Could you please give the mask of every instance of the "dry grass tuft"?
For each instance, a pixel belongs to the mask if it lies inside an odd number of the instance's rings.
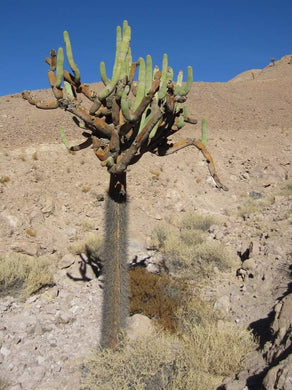
[[[91,390],[145,390],[150,389],[181,390],[187,389],[206,390],[214,390],[222,381],[223,377],[230,376],[244,368],[244,358],[248,352],[255,348],[255,343],[251,333],[233,324],[218,321],[218,317],[210,306],[197,297],[192,297],[182,310],[176,311],[180,324],[180,332],[176,334],[167,334],[158,331],[151,336],[130,341],[126,341],[117,352],[106,350],[95,352],[85,364],[84,369],[86,383],[82,389]]]
[[[79,254],[84,253],[93,258],[100,258],[102,257],[103,249],[103,238],[100,236],[94,233],[90,233],[86,235],[86,237],[82,240],[78,241],[71,245],[69,249],[71,253],[79,255]]]
[[[211,225],[215,223],[215,219],[211,216],[205,215],[204,216],[197,213],[190,213],[183,217],[179,223],[179,227],[182,229],[189,230],[197,230],[208,231]]]
[[[181,354],[182,345],[176,337],[157,332],[153,337],[126,342],[118,351],[114,352],[109,349],[92,353],[89,361],[85,363],[84,370],[86,374],[85,384],[80,388],[86,390],[128,390],[167,389],[176,366],[176,360]]]
[[[8,387],[7,383],[0,378],[0,390],[4,390],[8,389]]]
[[[288,180],[281,188],[280,193],[279,191],[279,195],[285,196],[289,196],[292,195],[292,180]]]
[[[53,284],[53,276],[50,270],[51,264],[49,260],[43,257],[34,257],[16,253],[5,258],[0,258],[0,295],[6,295],[19,296],[24,298],[29,296],[46,286]]]
[[[9,176],[1,176],[0,179],[0,184],[2,184],[6,185],[10,180]]]
[[[210,227],[214,222],[213,218],[209,216],[202,216],[195,214],[190,214],[179,220],[175,221],[175,225],[171,225],[164,222],[156,227],[152,234],[152,242],[154,247],[164,253],[166,264],[170,272],[182,277],[192,278],[198,280],[211,276],[214,272],[214,267],[222,271],[226,271],[236,265],[236,257],[227,246],[222,243],[210,239],[207,232]]]

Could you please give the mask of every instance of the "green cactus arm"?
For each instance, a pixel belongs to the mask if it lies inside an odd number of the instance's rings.
[[[176,127],[177,125],[178,130],[182,128],[185,124],[184,115],[182,114],[180,114],[176,122]]]
[[[184,86],[180,85],[177,83],[174,87],[174,91],[175,95],[186,96],[189,92],[191,88],[193,81],[193,71],[191,66],[188,66],[187,71],[187,81],[185,85]],[[180,80],[179,78],[178,80]]]
[[[207,122],[205,118],[202,119],[201,128],[201,138],[200,140],[205,147],[207,146]]]
[[[145,83],[145,94],[146,94],[151,90],[153,78],[152,63],[152,59],[151,55],[147,55],[146,58],[146,66]]]
[[[183,76],[183,71],[180,70],[178,73],[177,79],[177,83],[176,85],[181,87],[182,86]]]
[[[56,73],[56,87],[59,88],[60,88],[61,85],[63,80],[64,64],[64,56],[63,49],[60,47],[58,50],[57,54]]]
[[[130,86],[126,86],[123,91],[121,99],[121,105],[122,113],[126,120],[130,122],[133,121],[134,117],[132,112],[131,111],[131,102],[128,96],[130,90]]]
[[[63,35],[64,39],[67,57],[69,64],[70,67],[74,74],[74,80],[76,84],[79,84],[80,82],[80,72],[74,60],[73,55],[71,44],[68,31],[64,31]]]
[[[119,64],[116,68],[116,70],[111,81],[106,85],[102,92],[98,95],[98,99],[101,101],[109,96],[114,90],[118,81],[119,81],[121,66],[121,64]]]
[[[107,76],[106,71],[105,63],[103,61],[101,62],[100,63],[100,72],[101,78],[105,86],[106,85],[110,82],[110,81]]]
[[[67,138],[64,130],[63,127],[60,127],[59,130],[60,136],[63,143],[66,147],[69,151],[70,149],[70,145]]]
[[[138,61],[139,65],[138,82],[138,86],[137,88],[135,101],[133,106],[133,110],[136,110],[137,108],[140,104],[142,100],[145,95],[145,74],[146,76],[145,69],[145,62],[143,58],[141,56]]]
[[[161,77],[160,86],[158,94],[158,98],[160,99],[164,99],[167,91],[167,74],[168,62],[168,58],[167,54],[165,54],[163,55],[162,68]]]
[[[152,140],[155,136],[160,125],[162,121],[162,119],[160,119],[156,124],[151,131],[149,135],[149,140]]]
[[[73,100],[75,98],[72,86],[71,85],[71,84],[66,81],[64,81],[64,88],[66,92],[67,98],[71,100]]]

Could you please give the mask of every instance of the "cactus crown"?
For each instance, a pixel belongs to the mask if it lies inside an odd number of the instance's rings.
[[[51,50],[50,57],[45,60],[51,66],[48,74],[55,100],[47,102],[36,101],[27,90],[23,93],[23,97],[39,108],[50,109],[61,108],[72,113],[74,122],[83,129],[86,140],[79,145],[70,147],[71,150],[77,150],[91,145],[97,157],[110,173],[119,174],[126,171],[129,164],[133,164],[147,151],[160,155],[170,154],[186,146],[193,145],[200,149],[208,161],[211,174],[220,188],[225,188],[217,179],[211,156],[206,149],[206,145],[197,139],[188,139],[175,144],[169,143],[169,137],[182,128],[186,123],[197,124],[196,120],[189,117],[187,109],[184,105],[193,82],[193,71],[191,66],[187,66],[187,73],[186,82],[183,81],[183,71],[179,72],[174,82],[173,69],[169,66],[167,53],[163,55],[161,71],[156,65],[153,69],[151,56],[147,55],[146,59],[140,57],[136,62],[132,60],[132,55],[130,46],[131,34],[131,28],[126,20],[122,26],[118,26],[116,30],[116,48],[115,59],[111,79],[107,74],[105,63],[100,62],[100,74],[104,86],[101,92],[97,93],[81,81],[80,71],[74,60],[68,31],[64,32],[65,51],[71,71],[70,73],[64,69],[64,56],[63,49],[59,48],[58,52]],[[89,109],[82,107],[79,96],[81,93],[92,102]],[[135,75],[138,70],[138,81],[134,81]],[[63,132],[62,138],[66,137]]]

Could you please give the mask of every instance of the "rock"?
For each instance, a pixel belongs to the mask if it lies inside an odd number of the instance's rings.
[[[127,325],[127,335],[130,340],[133,340],[137,338],[149,336],[153,333],[154,329],[154,326],[152,322],[148,317],[141,314],[134,314],[134,315],[128,318]]]
[[[68,268],[75,263],[75,259],[73,255],[71,254],[67,254],[62,257],[62,258],[58,263],[58,268],[60,269],[64,269]]]
[[[252,192],[249,192],[249,197],[253,198],[254,199],[260,199],[264,197],[264,195],[262,193],[254,191],[250,191]]]
[[[0,354],[2,354],[6,359],[10,354],[10,350],[7,348],[3,346],[2,346],[0,350]]]
[[[230,309],[230,304],[231,304],[229,296],[223,295],[225,296],[220,297],[215,303],[214,308],[218,310],[222,311],[226,313],[228,313]]]
[[[246,260],[243,262],[242,268],[247,271],[252,272],[254,272],[255,271],[257,267],[257,263],[255,258],[251,258]]]
[[[44,223],[45,219],[43,213],[38,210],[33,210],[30,214],[29,216],[30,224],[37,224]]]
[[[11,249],[17,252],[32,256],[37,256],[39,253],[39,245],[36,243],[31,241],[25,240],[20,240],[22,241],[17,241],[12,244]]]
[[[287,390],[292,390],[292,355],[290,355],[285,359],[278,364],[270,369],[266,375],[262,383],[262,390],[272,390],[276,389]]]
[[[21,384],[19,383],[16,384],[9,387],[9,390],[23,390],[23,388]]]
[[[47,217],[54,213],[55,208],[55,204],[54,199],[50,197],[46,197],[43,203],[43,205],[41,209],[42,213]]]
[[[292,293],[283,298],[280,302],[275,305],[274,309],[275,317],[271,327],[274,336],[272,342],[270,350],[267,353],[267,359],[269,363],[271,363],[291,347],[292,331],[292,315],[291,317],[292,309]]]

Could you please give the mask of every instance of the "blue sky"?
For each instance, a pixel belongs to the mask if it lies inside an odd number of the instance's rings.
[[[132,28],[132,37],[131,44],[133,59],[151,54],[154,64],[160,65],[163,53],[168,54],[170,64],[176,72],[181,69],[185,70],[188,65],[193,65],[194,81],[227,81],[239,73],[252,68],[262,68],[268,65],[271,57],[278,59],[287,54],[292,54],[292,0],[282,0],[275,1],[239,0],[172,1],[168,0],[148,1],[120,0],[100,1],[74,0],[53,2],[38,0],[2,0],[0,29],[1,45],[1,73],[0,96],[20,92],[26,89],[39,89],[48,88],[47,69],[44,59],[52,48],[57,50],[59,46],[63,46],[63,30],[69,30],[75,60],[80,69],[83,83],[99,81],[99,62],[105,61],[110,78],[115,49],[115,30],[126,18]]]

